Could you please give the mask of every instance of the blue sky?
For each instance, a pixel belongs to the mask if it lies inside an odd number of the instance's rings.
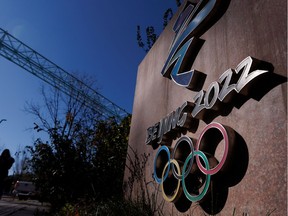
[[[133,100],[138,66],[146,53],[138,47],[136,39],[136,25],[144,26],[154,25],[158,34],[162,31],[162,21],[163,14],[167,8],[172,7],[176,10],[176,4],[174,0],[165,0],[125,1],[113,0],[108,1],[86,0],[1,0],[0,27],[5,30],[41,54],[67,71],[92,77],[95,81],[100,93],[130,113],[132,112]],[[8,147],[13,155],[18,148],[23,149],[24,146],[33,144],[33,140],[40,135],[28,129],[33,127],[34,117],[23,111],[26,102],[41,102],[41,96],[40,92],[41,86],[46,84],[26,71],[0,56],[0,119],[4,118],[8,121],[0,123],[0,151]]]

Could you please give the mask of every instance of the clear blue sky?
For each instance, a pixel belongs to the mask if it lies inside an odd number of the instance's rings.
[[[67,71],[81,73],[95,78],[100,93],[121,107],[131,113],[132,111],[134,93],[138,65],[145,56],[145,52],[138,47],[136,39],[136,25],[144,27],[150,25],[156,26],[157,34],[162,31],[163,14],[167,8],[172,7],[175,12],[176,6],[175,0],[157,0],[127,1],[112,0],[108,1],[88,0],[1,0],[0,27],[14,36]],[[24,146],[33,144],[33,140],[40,135],[29,129],[33,127],[34,117],[23,111],[25,103],[32,101],[37,103],[42,98],[39,90],[44,83],[26,71],[0,56],[0,119],[4,118],[8,121],[0,123],[0,151],[8,147],[14,155],[18,148],[23,149]]]

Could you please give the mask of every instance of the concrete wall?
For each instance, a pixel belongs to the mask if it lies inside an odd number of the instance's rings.
[[[277,86],[271,90],[259,101],[250,99],[239,109],[234,108],[228,116],[222,117],[217,117],[214,121],[231,127],[243,137],[247,145],[249,154],[249,162],[247,171],[241,182],[235,186],[229,188],[229,194],[225,205],[219,215],[232,215],[235,210],[236,216],[245,213],[252,215],[265,215],[273,210],[273,215],[287,215],[287,82]],[[272,63],[274,67],[274,73],[287,77],[287,0],[269,0],[232,0],[224,16],[201,37],[205,42],[192,67],[207,74],[203,89],[206,90],[211,82],[218,80],[219,76],[229,68],[234,68],[244,59],[249,56]],[[160,74],[169,52],[169,48],[174,36],[172,29],[176,16],[175,16],[150,51],[139,65],[134,102],[129,144],[139,155],[150,154],[144,170],[145,180],[150,194],[160,189],[152,182],[153,162],[157,149],[153,150],[151,146],[145,145],[146,133],[147,128],[151,126],[180,106],[186,101],[192,101],[197,92],[194,92],[179,86]],[[172,203],[165,202],[163,210],[166,215],[181,215]],[[194,202],[187,212],[194,215],[202,215],[204,211]],[[191,137],[197,138],[202,130],[206,125],[202,120],[196,133],[187,133]],[[135,183],[133,187],[133,197],[135,198],[141,189]],[[159,190],[157,203],[161,203],[163,199]],[[130,173],[126,168],[125,181],[129,179]],[[130,149],[128,153],[132,159],[134,154]],[[173,141],[172,147],[176,143],[177,139]]]

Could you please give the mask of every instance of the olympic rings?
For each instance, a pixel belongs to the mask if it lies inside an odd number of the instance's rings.
[[[223,156],[221,160],[217,166],[209,170],[210,169],[205,169],[201,163],[199,157],[196,157],[197,164],[199,168],[204,174],[208,174],[213,175],[217,173],[223,166],[226,160],[228,153],[229,145],[229,141],[227,132],[223,125],[215,122],[206,126],[200,135],[200,137],[196,145],[196,151],[199,151],[200,147],[201,143],[202,145],[202,140],[205,140],[204,138],[206,138],[206,143],[207,143],[207,139],[209,139],[209,130],[210,130],[210,132],[215,129],[221,132],[221,135],[219,133],[215,133],[214,130],[213,136],[211,136],[214,140],[216,136],[218,137],[215,139],[219,139],[219,136],[221,136],[224,138],[224,152]]]
[[[158,168],[157,163],[157,159],[161,152],[161,151],[165,151],[167,154],[167,161],[171,160],[170,159],[170,152],[167,146],[161,146],[161,148],[157,151],[154,162],[154,178],[157,183],[160,184],[167,178],[170,168],[170,163],[168,163],[168,167],[167,171],[164,176],[164,178],[162,174],[162,178],[159,178],[157,175],[158,171],[157,166]]]
[[[161,146],[157,152],[154,161],[154,178],[157,183],[162,185],[161,186],[164,199],[170,202],[175,202],[180,193],[184,192],[187,199],[192,202],[200,201],[207,194],[211,180],[211,176],[216,174],[221,171],[217,176],[227,174],[228,170],[227,171],[226,161],[233,145],[234,130],[228,127],[215,122],[213,122],[205,127],[199,137],[198,141],[196,142],[195,149],[191,138],[187,136],[182,136],[177,142],[173,148],[165,146]],[[177,181],[177,185],[172,187],[171,191],[172,195],[167,195],[164,188],[164,181],[168,178],[168,174],[172,169],[173,176]],[[216,165],[210,164],[213,160],[210,161],[209,158],[214,157],[215,152],[218,145],[224,139],[224,152],[220,162]],[[188,183],[193,186],[193,191],[189,193],[187,186]],[[205,183],[199,180],[203,178],[203,174],[206,176]],[[185,179],[189,176],[195,176],[193,177],[189,177],[189,183]],[[197,191],[201,189],[201,192]],[[171,178],[170,174],[169,178]]]
[[[195,151],[193,156],[193,152],[189,154],[189,155],[185,161],[184,166],[182,172],[182,186],[185,194],[189,201],[195,202],[201,200],[205,195],[208,190],[210,184],[210,180],[211,176],[212,175],[208,174],[207,175],[204,188],[201,193],[197,196],[194,196],[190,195],[186,188],[185,180],[185,176],[184,173],[186,169],[188,162],[192,159],[194,155],[200,156],[204,161],[205,165],[208,171],[209,169],[209,164],[208,160],[206,156],[203,152],[199,151]]]
[[[194,149],[192,139],[186,136],[182,136],[176,144],[172,153],[172,158],[174,159],[178,159],[177,157],[175,158],[175,157],[177,153],[178,147],[179,149],[182,144],[182,147],[185,143],[189,145],[188,146],[191,152],[193,153]],[[176,173],[174,165],[172,163],[172,170],[173,174],[176,179],[181,179],[182,177],[183,176],[177,173]],[[185,178],[187,177],[192,167],[193,163],[194,156],[189,164],[189,166],[187,172],[184,173]],[[187,156],[188,155],[189,155],[188,149],[187,148],[183,150],[188,152]],[[180,171],[179,173],[181,173]]]
[[[178,179],[177,186],[176,185],[176,190],[174,191],[174,195],[173,195],[169,197],[166,194],[164,188],[164,181],[162,182],[161,183],[162,194],[164,199],[169,202],[173,202],[176,198],[177,197],[180,186],[180,181],[181,183],[180,179]],[[163,170],[162,176],[162,180],[163,179],[165,171],[169,165],[170,164],[171,164],[175,165],[178,172],[180,173],[180,167],[178,163],[175,159],[173,159],[169,161],[170,162],[166,164]]]

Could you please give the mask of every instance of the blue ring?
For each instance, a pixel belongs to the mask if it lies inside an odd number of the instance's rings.
[[[170,168],[170,152],[168,147],[166,146],[161,146],[159,150],[157,152],[155,157],[154,158],[154,174],[153,174],[155,181],[159,184],[160,184],[164,181],[165,181],[168,176]],[[168,167],[164,176],[164,179],[158,177],[156,173],[156,161],[158,157],[159,153],[163,150],[166,151],[167,155]]]

